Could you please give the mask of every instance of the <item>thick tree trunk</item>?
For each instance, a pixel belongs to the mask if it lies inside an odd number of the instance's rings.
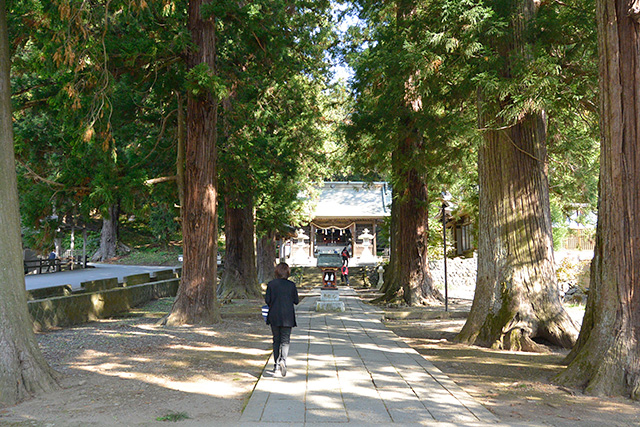
[[[177,106],[178,110],[177,119],[177,145],[176,168],[176,180],[180,205],[180,216],[182,219],[182,211],[184,204],[184,177],[185,173],[184,169],[185,155],[185,123],[183,105],[183,99],[181,94],[177,91]]]
[[[394,170],[394,187],[392,209],[392,239],[390,259],[390,263],[385,274],[384,295],[378,300],[383,301],[390,301],[400,298],[407,304],[414,305],[435,302],[439,300],[439,293],[434,287],[428,263],[428,205],[427,188],[424,178],[416,169],[406,166],[413,152],[420,143],[420,136],[415,132],[410,132],[393,156]]]
[[[262,237],[257,240],[257,264],[258,284],[266,283],[275,278],[275,270],[277,254],[276,251],[276,241],[274,233],[270,233]]]
[[[401,88],[403,108],[400,115],[404,125],[397,136],[398,140],[392,155],[392,180],[394,185],[392,208],[392,236],[390,262],[385,272],[383,295],[377,301],[389,301],[400,298],[407,304],[412,305],[437,302],[440,294],[434,287],[428,263],[428,197],[426,175],[416,164],[415,156],[423,155],[426,150],[423,130],[417,125],[415,116],[422,108],[422,101],[416,87],[416,75],[408,75]],[[397,3],[396,12],[397,32],[407,31],[418,4],[413,0],[404,0]]]
[[[241,207],[235,207],[228,194],[225,198],[225,247],[224,268],[221,275],[219,297],[223,299],[238,298],[253,298],[260,297],[262,291],[258,285],[255,246],[255,227],[253,204],[250,197],[246,198],[240,202]]]
[[[383,285],[380,290],[383,294],[382,296],[374,300],[374,302],[387,302],[397,299],[401,288],[399,280],[394,276],[397,270],[396,265],[397,256],[393,256],[393,248],[398,237],[398,215],[399,209],[395,209],[394,206],[397,202],[392,198],[390,230],[390,254],[389,263],[385,269],[384,274],[384,280]]]
[[[119,207],[118,203],[113,205],[109,206],[107,216],[103,217],[103,223],[101,233],[100,246],[92,258],[92,262],[105,261],[113,258],[117,255],[119,226]]]
[[[12,126],[9,75],[10,63],[6,19],[6,6],[4,0],[0,0],[0,202],[0,254],[0,336],[0,406],[11,405],[38,392],[48,392],[58,389],[54,371],[48,366],[41,353],[32,330],[32,321],[28,313],[23,268],[18,200]]]
[[[211,93],[206,92],[197,97],[193,93],[189,95],[187,105],[187,134],[185,160],[186,166],[183,214],[183,248],[184,258],[181,283],[170,315],[168,319],[168,324],[207,324],[221,321],[216,292],[217,282],[217,196],[216,179],[217,101]],[[200,9],[205,2],[201,0],[190,0],[189,5],[189,27],[195,47],[189,52],[188,67],[191,69],[200,64],[206,64],[212,73],[216,73],[216,41],[214,16],[203,21]]]
[[[462,342],[511,350],[544,351],[533,339],[540,338],[553,344],[568,348],[573,345],[577,336],[577,327],[561,304],[555,271],[546,164],[546,121],[543,113],[524,115],[516,124],[509,126],[497,118],[489,105],[481,100],[479,104],[481,129],[490,123],[496,123],[497,130],[485,131],[483,145],[480,150],[478,165],[480,186],[478,270],[475,296],[469,317],[457,339]],[[497,48],[508,61],[502,72],[502,78],[513,78],[509,64],[513,56],[524,60],[528,55],[524,37],[525,28],[533,16],[535,9],[533,0],[521,0],[512,11],[511,39],[501,41]]]
[[[598,36],[600,49],[601,139],[599,206],[596,245],[591,270],[591,285],[584,319],[577,344],[568,357],[569,367],[557,378],[560,383],[584,388],[586,393],[596,395],[625,395],[640,401],[640,137],[638,112],[640,108],[640,26],[638,22],[640,8],[635,1],[629,9],[629,2],[618,0],[598,0],[597,4]]]
[[[55,237],[54,238],[54,244],[55,252],[59,258],[63,256],[62,239],[62,238],[57,236]]]
[[[543,350],[532,338],[542,338],[554,344],[567,348],[572,346],[577,336],[577,327],[567,313],[560,301],[554,264],[547,178],[544,163],[546,154],[544,145],[545,125],[542,116],[526,116],[519,124],[507,130],[485,132],[485,142],[479,154],[480,193],[478,269],[475,296],[469,317],[458,337],[459,341],[490,347],[513,350],[538,351]]]

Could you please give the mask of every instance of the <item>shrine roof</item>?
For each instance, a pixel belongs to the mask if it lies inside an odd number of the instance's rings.
[[[382,218],[390,215],[391,189],[386,182],[325,182],[323,186],[319,189],[317,197],[313,199],[312,206],[313,212],[310,216],[315,219],[328,218]]]

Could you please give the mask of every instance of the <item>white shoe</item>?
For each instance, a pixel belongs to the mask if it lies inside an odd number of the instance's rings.
[[[281,360],[279,364],[281,375],[283,377],[285,377],[287,372],[287,369],[286,364],[284,360]]]

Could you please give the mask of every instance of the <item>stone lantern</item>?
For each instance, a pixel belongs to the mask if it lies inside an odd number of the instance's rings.
[[[305,243],[305,239],[309,239],[309,236],[305,235],[303,229],[298,229],[296,237],[296,242],[293,246],[293,253],[292,260],[294,264],[306,264],[309,262],[309,258],[307,250],[308,245]]]
[[[371,242],[374,236],[370,233],[368,228],[365,228],[362,234],[357,238],[363,241],[362,245],[363,249],[359,259],[359,263],[362,264],[377,263],[377,258],[372,254],[371,249],[372,244]]]

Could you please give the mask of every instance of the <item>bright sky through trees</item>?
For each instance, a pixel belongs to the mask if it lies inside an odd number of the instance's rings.
[[[332,12],[333,18],[337,23],[337,30],[340,40],[344,40],[344,36],[349,27],[357,24],[359,20],[357,16],[353,15],[353,11],[347,11],[350,5],[346,4],[339,4],[333,3],[333,10]],[[333,77],[331,82],[346,81],[353,76],[353,70],[345,63],[341,53],[329,53],[332,65],[331,70]]]

